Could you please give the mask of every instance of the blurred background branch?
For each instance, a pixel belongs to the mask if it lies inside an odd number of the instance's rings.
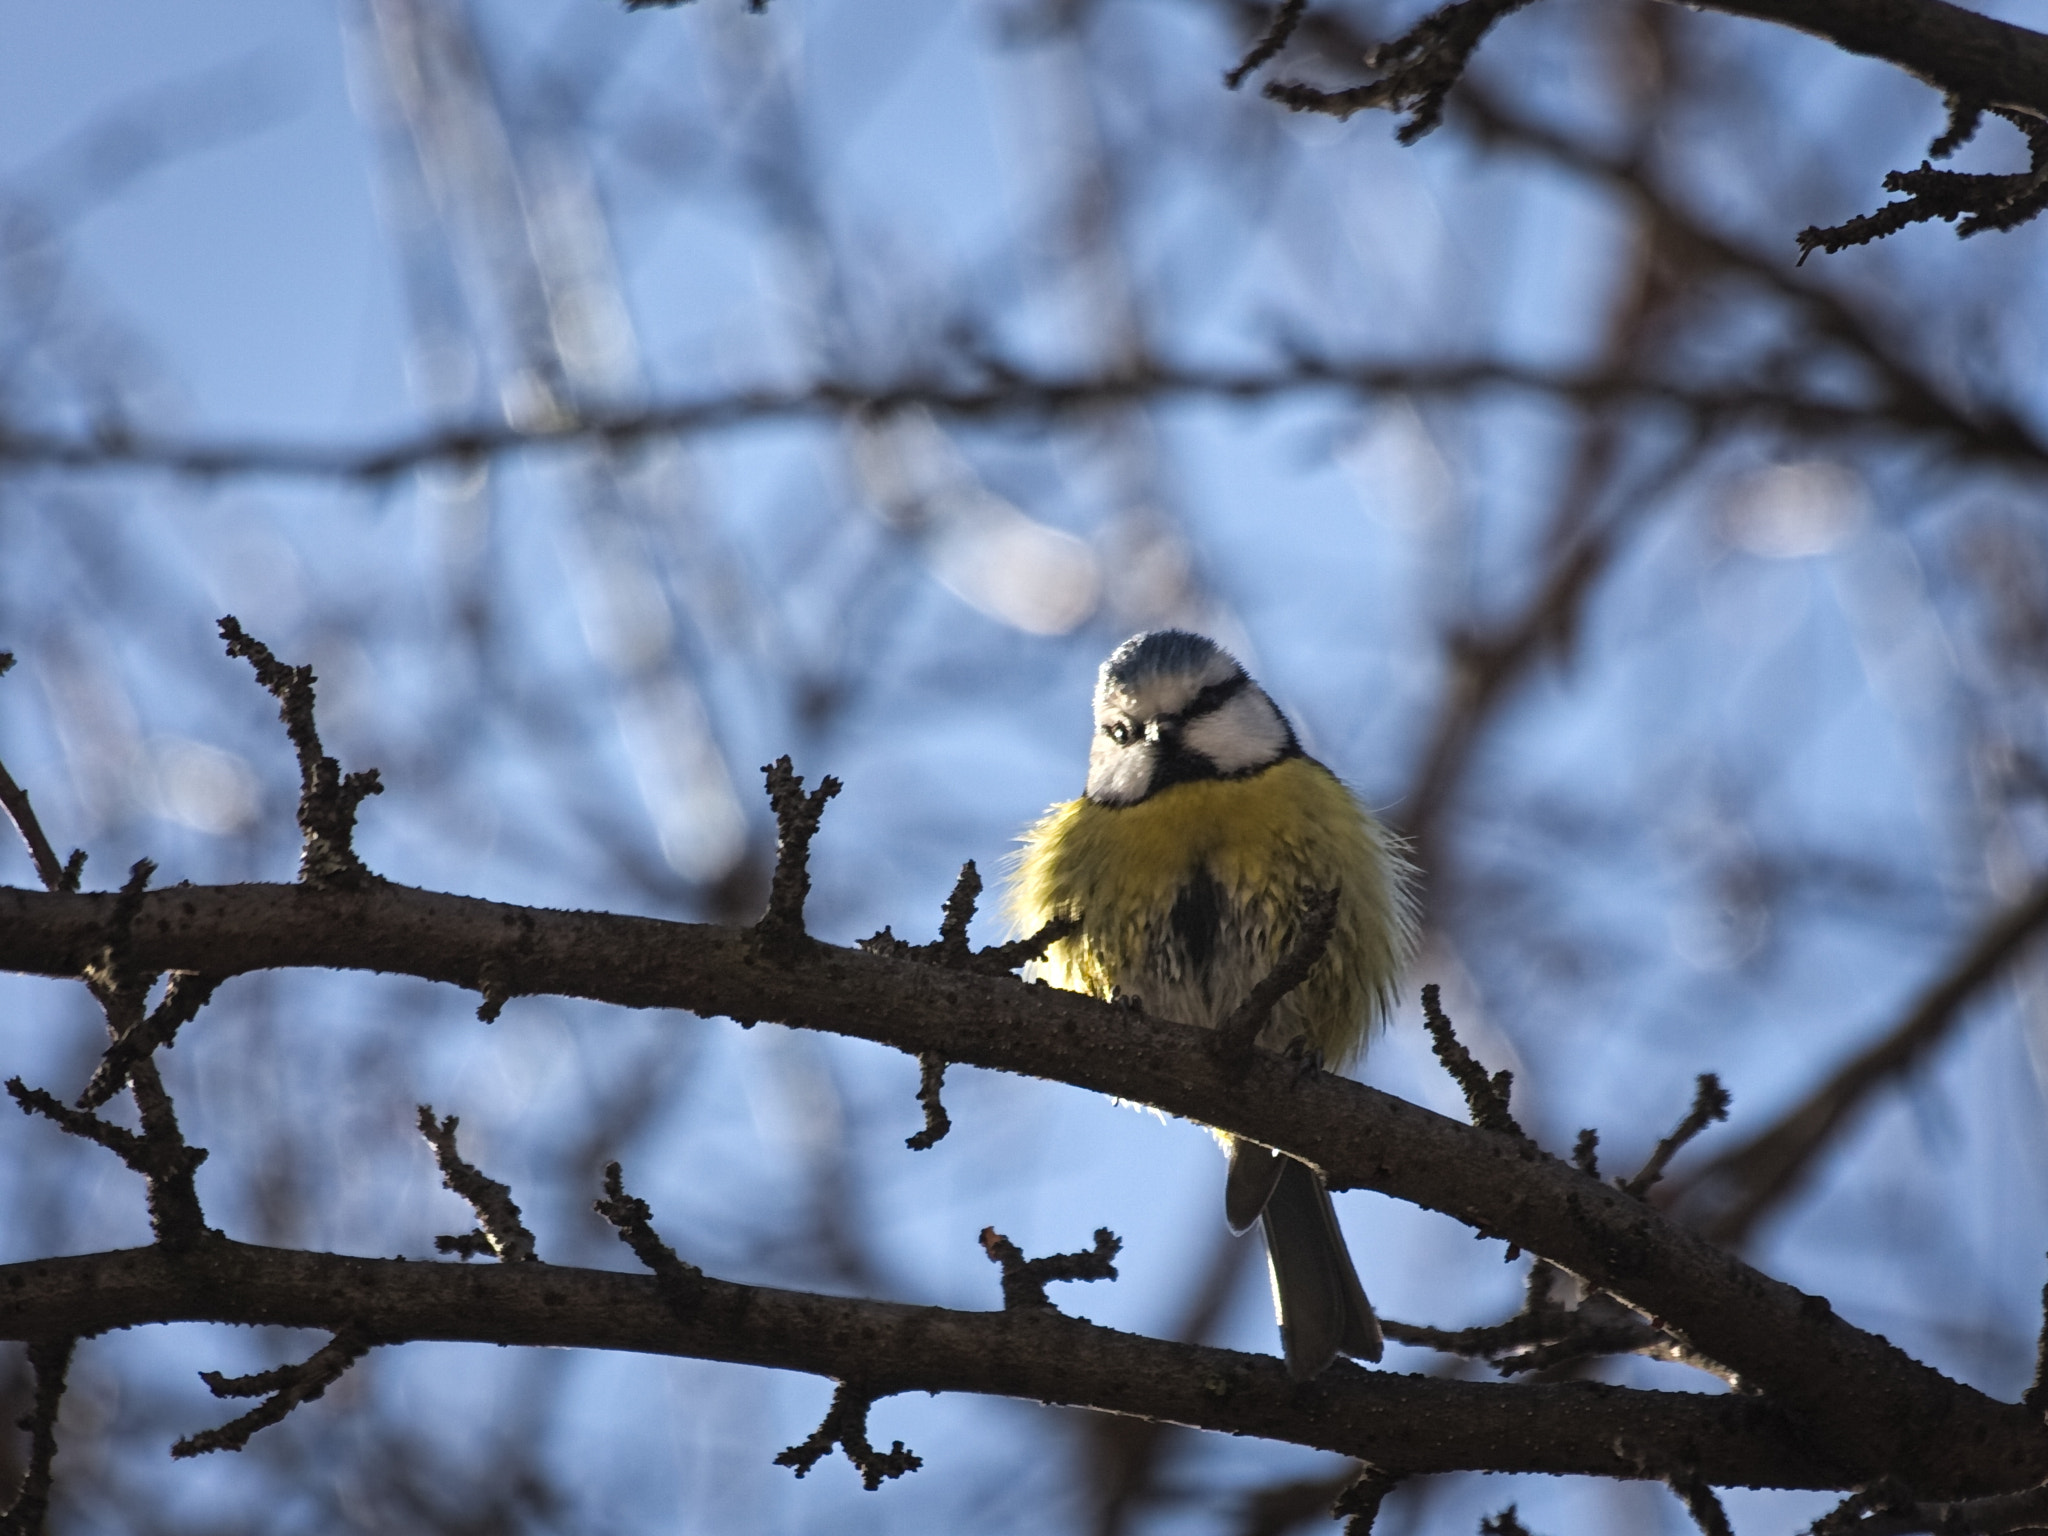
[[[2048,969],[2017,941],[1901,1052],[1891,1042],[2048,871],[2048,437],[2039,223],[1965,242],[1921,226],[1793,268],[1794,231],[1867,215],[1882,177],[1951,138],[1955,174],[2011,176],[2027,136],[1987,111],[1972,136],[1923,84],[1792,29],[1645,0],[1542,0],[1489,31],[1414,148],[1374,120],[1300,116],[1220,81],[1274,19],[1267,6],[1087,0],[618,8],[408,0],[169,12],[124,0],[110,13],[37,12],[0,59],[0,650],[0,755],[57,852],[85,846],[104,886],[147,855],[165,886],[290,877],[298,778],[269,704],[216,650],[221,612],[318,674],[325,750],[385,776],[355,836],[365,865],[394,881],[530,904],[752,923],[767,900],[775,834],[751,776],[781,754],[847,783],[813,848],[810,932],[928,936],[963,858],[990,872],[1023,824],[1079,786],[1094,665],[1134,628],[1181,622],[1235,646],[1329,764],[1416,841],[1431,923],[1422,965],[1478,1060],[1515,1074],[1517,1119],[1548,1148],[1596,1124],[1611,1172],[1637,1168],[1708,1070],[1734,1091],[1732,1119],[1673,1160],[1673,1191],[1826,1096],[1834,1112],[1745,1238],[1745,1255],[1970,1385],[2012,1400],[2028,1385],[2048,1215]],[[236,976],[162,1058],[212,1221],[255,1243],[427,1257],[452,1212],[420,1170],[415,1105],[458,1110],[465,1155],[509,1184],[551,1264],[624,1262],[588,1191],[618,1158],[691,1261],[741,1283],[984,1307],[983,1226],[1049,1254],[1101,1222],[1125,1238],[1118,1282],[1062,1304],[1129,1331],[1271,1351],[1255,1255],[1221,1231],[1207,1139],[1050,1086],[950,1070],[945,1140],[912,1153],[919,1064],[859,1043],[516,997],[486,1026],[471,995],[386,978]],[[797,1483],[769,1457],[819,1425],[827,1389],[733,1366],[423,1344],[374,1352],[236,1457],[169,1463],[160,1448],[216,1420],[197,1372],[307,1359],[319,1336],[190,1328],[88,1340],[70,1366],[50,1519],[56,1530],[993,1530],[1164,1533],[1315,1528],[1356,1468],[1337,1456],[993,1402],[891,1398],[889,1424],[927,1463],[873,1495],[836,1462]],[[1528,1271],[1444,1220],[1356,1192],[1339,1201],[1369,1291],[1391,1316],[1456,1333],[1516,1314]],[[148,1228],[76,1140],[0,1121],[1,1259],[122,1247]],[[1513,1502],[1531,1531],[1687,1532],[1689,1517],[1658,1485],[1415,1477],[1386,1494],[1377,1532],[1469,1531]],[[0,1075],[83,1084],[107,1045],[102,1017],[73,983],[0,981]],[[1313,3],[1265,74],[1340,91],[1429,5]],[[1460,1113],[1411,1010],[1358,1070],[1401,1096]],[[1824,1495],[1730,1493],[1736,1531],[1791,1531],[1828,1511]],[[1667,1358],[1562,1363],[1556,1373],[1642,1386],[1689,1379]],[[0,1417],[31,1412],[35,1377],[18,1350],[0,1362]],[[1393,1343],[1392,1368],[1457,1377],[1484,1365]],[[2010,40],[2025,9],[1987,3],[1971,25]]]

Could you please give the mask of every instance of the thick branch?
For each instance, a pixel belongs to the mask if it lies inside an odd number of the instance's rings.
[[[1304,1075],[1286,1059],[1258,1057],[1241,1077],[1217,1063],[1205,1032],[1069,993],[820,944],[768,966],[747,931],[629,917],[543,911],[383,885],[354,893],[271,886],[174,889],[143,894],[132,940],[138,964],[225,974],[266,967],[317,966],[397,972],[467,986],[482,958],[515,946],[529,990],[826,1030],[977,1066],[1055,1079],[1212,1125],[1311,1161],[1339,1188],[1368,1187],[1443,1213],[1537,1253],[1666,1325],[1684,1346],[1737,1372],[1747,1387],[1776,1395],[1811,1437],[1812,1452],[1852,1470],[1874,1464],[1912,1478],[1926,1497],[1954,1497],[2009,1490],[2048,1476],[2048,1426],[2021,1407],[1993,1402],[1835,1317],[1824,1300],[1770,1279],[1640,1202],[1511,1137],[1476,1130],[1331,1074]],[[0,890],[0,968],[70,976],[101,943],[114,897]]]
[[[1989,106],[2009,106],[2048,116],[2048,36],[1938,0],[1669,0],[1692,8],[1770,21],[1816,36],[1846,51],[1889,62],[1943,92]]]
[[[1618,1438],[1691,1457],[1703,1476],[1722,1486],[1846,1486],[1841,1469],[1806,1449],[1773,1406],[1755,1397],[1629,1390],[1589,1383],[1524,1386],[1444,1381],[1336,1366],[1311,1383],[1293,1384],[1279,1358],[1140,1338],[1039,1307],[977,1313],[801,1293],[701,1279],[687,1314],[673,1309],[656,1277],[555,1266],[422,1263],[279,1250],[223,1241],[184,1261],[148,1248],[0,1267],[0,1337],[38,1336],[186,1320],[334,1329],[341,1314],[379,1344],[424,1340],[616,1350],[744,1363],[914,1391],[965,1391],[1037,1400],[1299,1443],[1423,1473],[1478,1469],[1634,1477],[1640,1474],[1614,1447]]]

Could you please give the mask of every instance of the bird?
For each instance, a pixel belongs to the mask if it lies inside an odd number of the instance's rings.
[[[1024,934],[1062,918],[1079,927],[1048,946],[1029,974],[1060,988],[1139,1003],[1149,1014],[1215,1029],[1288,950],[1312,891],[1337,891],[1335,921],[1327,948],[1303,982],[1278,1003],[1259,1043],[1298,1050],[1325,1067],[1354,1061],[1388,1016],[1417,937],[1414,871],[1403,843],[1324,765],[1307,755],[1288,719],[1231,654],[1207,637],[1174,628],[1134,634],[1101,663],[1093,701],[1094,725],[1084,794],[1049,809],[1022,837],[1005,888],[1009,921]],[[1384,1337],[1349,1255],[1322,1174],[1302,1160],[1218,1131],[1229,1160],[1225,1183],[1225,1220],[1239,1234],[1261,1223],[1285,1366],[1297,1382],[1319,1375],[1339,1355],[1379,1361]]]

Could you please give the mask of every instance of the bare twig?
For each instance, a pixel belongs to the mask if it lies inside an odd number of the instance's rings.
[[[1907,198],[1832,227],[1808,227],[1797,235],[1801,265],[1816,248],[1831,254],[1852,246],[1867,244],[1917,223],[1933,220],[1960,221],[1956,233],[1962,238],[1989,231],[2010,229],[2037,216],[2048,204],[2048,123],[2031,114],[1995,106],[1991,111],[2020,129],[2029,142],[2029,166],[2015,174],[1976,174],[1939,170],[1924,160],[1919,169],[1889,172],[1882,183],[1887,191],[1908,193]],[[1982,107],[1974,102],[1959,104],[1952,96],[1950,127],[1929,150],[1935,157],[1950,153],[1972,134]]]
[[[0,808],[4,808],[27,845],[38,876],[46,888],[55,891],[76,891],[86,856],[82,850],[74,850],[68,862],[60,863],[32,808],[28,795],[0,763]],[[0,676],[4,676],[16,662],[12,652],[0,652]]]
[[[1368,50],[1365,59],[1366,68],[1382,73],[1380,80],[1330,93],[1294,80],[1269,82],[1263,94],[1295,111],[1313,111],[1346,118],[1359,111],[1376,108],[1411,114],[1395,135],[1401,144],[1413,144],[1440,124],[1446,97],[1463,73],[1473,51],[1496,22],[1529,4],[1532,0],[1455,0],[1424,17],[1401,37]]]
[[[154,1011],[111,1043],[76,1103],[83,1109],[97,1109],[127,1085],[135,1063],[157,1050],[174,1044],[177,1031],[208,1003],[224,977],[180,970],[172,974],[164,994]]]
[[[352,848],[356,814],[363,798],[383,792],[376,768],[342,775],[337,761],[324,753],[315,721],[315,677],[310,666],[292,667],[278,661],[268,647],[246,635],[233,614],[217,621],[229,657],[249,659],[260,684],[279,701],[281,717],[297,754],[302,784],[296,819],[303,835],[300,880],[319,888],[356,889],[375,879]]]
[[[1284,49],[1306,9],[1306,0],[1282,0],[1271,22],[1237,65],[1225,74],[1224,80],[1228,89],[1236,91],[1246,78]]]
[[[947,1061],[936,1052],[920,1053],[921,1078],[917,1098],[924,1111],[925,1123],[922,1130],[906,1138],[905,1146],[912,1150],[928,1150],[949,1132],[951,1123],[941,1097]]]
[[[1842,1124],[1863,1107],[1879,1088],[1907,1073],[1962,1020],[1968,1003],[2027,949],[2048,925],[2048,879],[2043,880],[2024,898],[1995,916],[1916,1001],[1900,1022],[1840,1067],[1769,1127],[1691,1175],[1663,1202],[1693,1217],[1704,1234],[1723,1245],[1740,1244],[1766,1214],[1794,1191]]]
[[[1050,946],[1072,936],[1080,930],[1083,921],[1078,915],[1053,918],[1032,935],[1003,944],[985,947],[975,953],[968,968],[985,975],[1009,974],[1021,966],[1041,958]]]
[[[1695,1096],[1690,1110],[1673,1132],[1660,1140],[1642,1169],[1631,1179],[1617,1181],[1617,1188],[1640,1200],[1661,1178],[1672,1157],[1710,1124],[1726,1120],[1731,1098],[1715,1074],[1707,1073],[1697,1077]]]
[[[792,942],[805,938],[804,909],[810,887],[808,854],[826,803],[840,792],[841,781],[826,774],[816,789],[807,795],[788,755],[763,768],[769,797],[777,825],[777,856],[768,908],[754,929],[757,935],[772,942]]]
[[[1049,1282],[1111,1280],[1118,1278],[1113,1261],[1121,1247],[1121,1240],[1105,1227],[1095,1230],[1093,1249],[1027,1260],[1021,1249],[991,1226],[981,1230],[980,1243],[990,1260],[1001,1267],[1004,1310],[1053,1307],[1044,1289]]]
[[[954,962],[946,961],[942,943],[914,945],[896,937],[888,926],[869,938],[858,941],[858,947],[866,952],[927,963],[943,963],[978,975],[1008,975],[1023,965],[1041,958],[1050,946],[1078,932],[1083,922],[1077,915],[1052,918],[1041,929],[1027,937],[965,953]]]
[[[1700,1475],[1697,1466],[1672,1461],[1625,1439],[1617,1445],[1617,1450],[1635,1464],[1643,1477],[1664,1482],[1684,1506],[1703,1536],[1733,1536],[1726,1513],[1713,1489]]]
[[[519,1207],[512,1201],[510,1187],[487,1176],[459,1156],[456,1139],[459,1117],[451,1115],[438,1122],[430,1105],[418,1105],[418,1129],[433,1149],[446,1186],[472,1206],[491,1253],[505,1262],[538,1262],[535,1240],[522,1221]],[[474,1233],[457,1238],[436,1238],[437,1250],[467,1255],[475,1252]]]
[[[1714,1489],[1702,1480],[1696,1472],[1674,1472],[1663,1479],[1684,1506],[1703,1536],[1733,1536],[1728,1517]]]
[[[792,1467],[798,1479],[804,1476],[836,1446],[842,1448],[849,1462],[859,1471],[867,1491],[877,1491],[883,1482],[921,1468],[922,1460],[897,1440],[887,1452],[877,1452],[868,1440],[867,1414],[877,1396],[847,1380],[837,1384],[832,1401],[821,1424],[806,1440],[779,1453],[774,1464]]]
[[[1928,153],[1934,159],[1947,159],[1976,135],[1987,103],[1981,99],[1949,91],[1944,99],[1949,118],[1944,131],[1930,145]]]
[[[944,905],[938,947],[938,963],[958,966],[966,964],[970,958],[968,932],[983,885],[974,860],[968,860],[963,865],[955,886]]]
[[[1332,1516],[1346,1521],[1344,1536],[1370,1536],[1384,1500],[1402,1480],[1401,1476],[1369,1463],[1361,1464],[1356,1476],[1337,1497],[1331,1509]]]
[[[656,1234],[646,1202],[624,1190],[621,1164],[613,1160],[604,1171],[605,1196],[594,1203],[594,1209],[614,1226],[620,1238],[657,1280],[665,1305],[680,1318],[689,1319],[698,1309],[704,1289],[703,1271],[683,1260]]]
[[[193,1172],[208,1158],[207,1150],[184,1145],[167,1098],[147,1060],[136,1068],[137,1101],[143,1112],[144,1130],[141,1136],[84,1111],[72,1109],[45,1090],[27,1087],[19,1077],[7,1079],[6,1089],[25,1113],[43,1115],[67,1132],[113,1151],[130,1169],[146,1179],[152,1227],[159,1242],[174,1250],[190,1248],[207,1234],[193,1182]]]
[[[1472,1124],[1482,1129],[1499,1132],[1525,1141],[1529,1140],[1509,1111],[1513,1074],[1505,1068],[1489,1077],[1456,1036],[1450,1020],[1441,1010],[1439,985],[1430,982],[1421,989],[1425,1025],[1431,1036],[1434,1053],[1464,1094]]]
[[[300,1404],[316,1400],[375,1344],[352,1328],[336,1332],[327,1344],[302,1363],[230,1379],[217,1372],[203,1371],[199,1375],[217,1398],[265,1397],[265,1402],[230,1423],[180,1440],[171,1448],[172,1457],[183,1459],[222,1450],[240,1451],[257,1431],[281,1421]]]
[[[1241,1073],[1249,1068],[1257,1041],[1280,1001],[1304,982],[1324,954],[1334,931],[1341,892],[1335,888],[1305,891],[1294,935],[1275,964],[1214,1032],[1214,1052],[1230,1069]]]
[[[28,1358],[36,1378],[33,1411],[19,1423],[30,1434],[30,1454],[21,1485],[9,1507],[0,1514],[0,1536],[43,1536],[53,1485],[53,1463],[57,1449],[56,1422],[77,1339],[68,1337],[29,1341]]]

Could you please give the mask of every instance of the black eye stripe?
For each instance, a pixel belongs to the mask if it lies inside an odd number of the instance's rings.
[[[1234,676],[1203,688],[1178,714],[1182,721],[1191,721],[1213,713],[1249,686],[1249,677],[1240,671]]]

